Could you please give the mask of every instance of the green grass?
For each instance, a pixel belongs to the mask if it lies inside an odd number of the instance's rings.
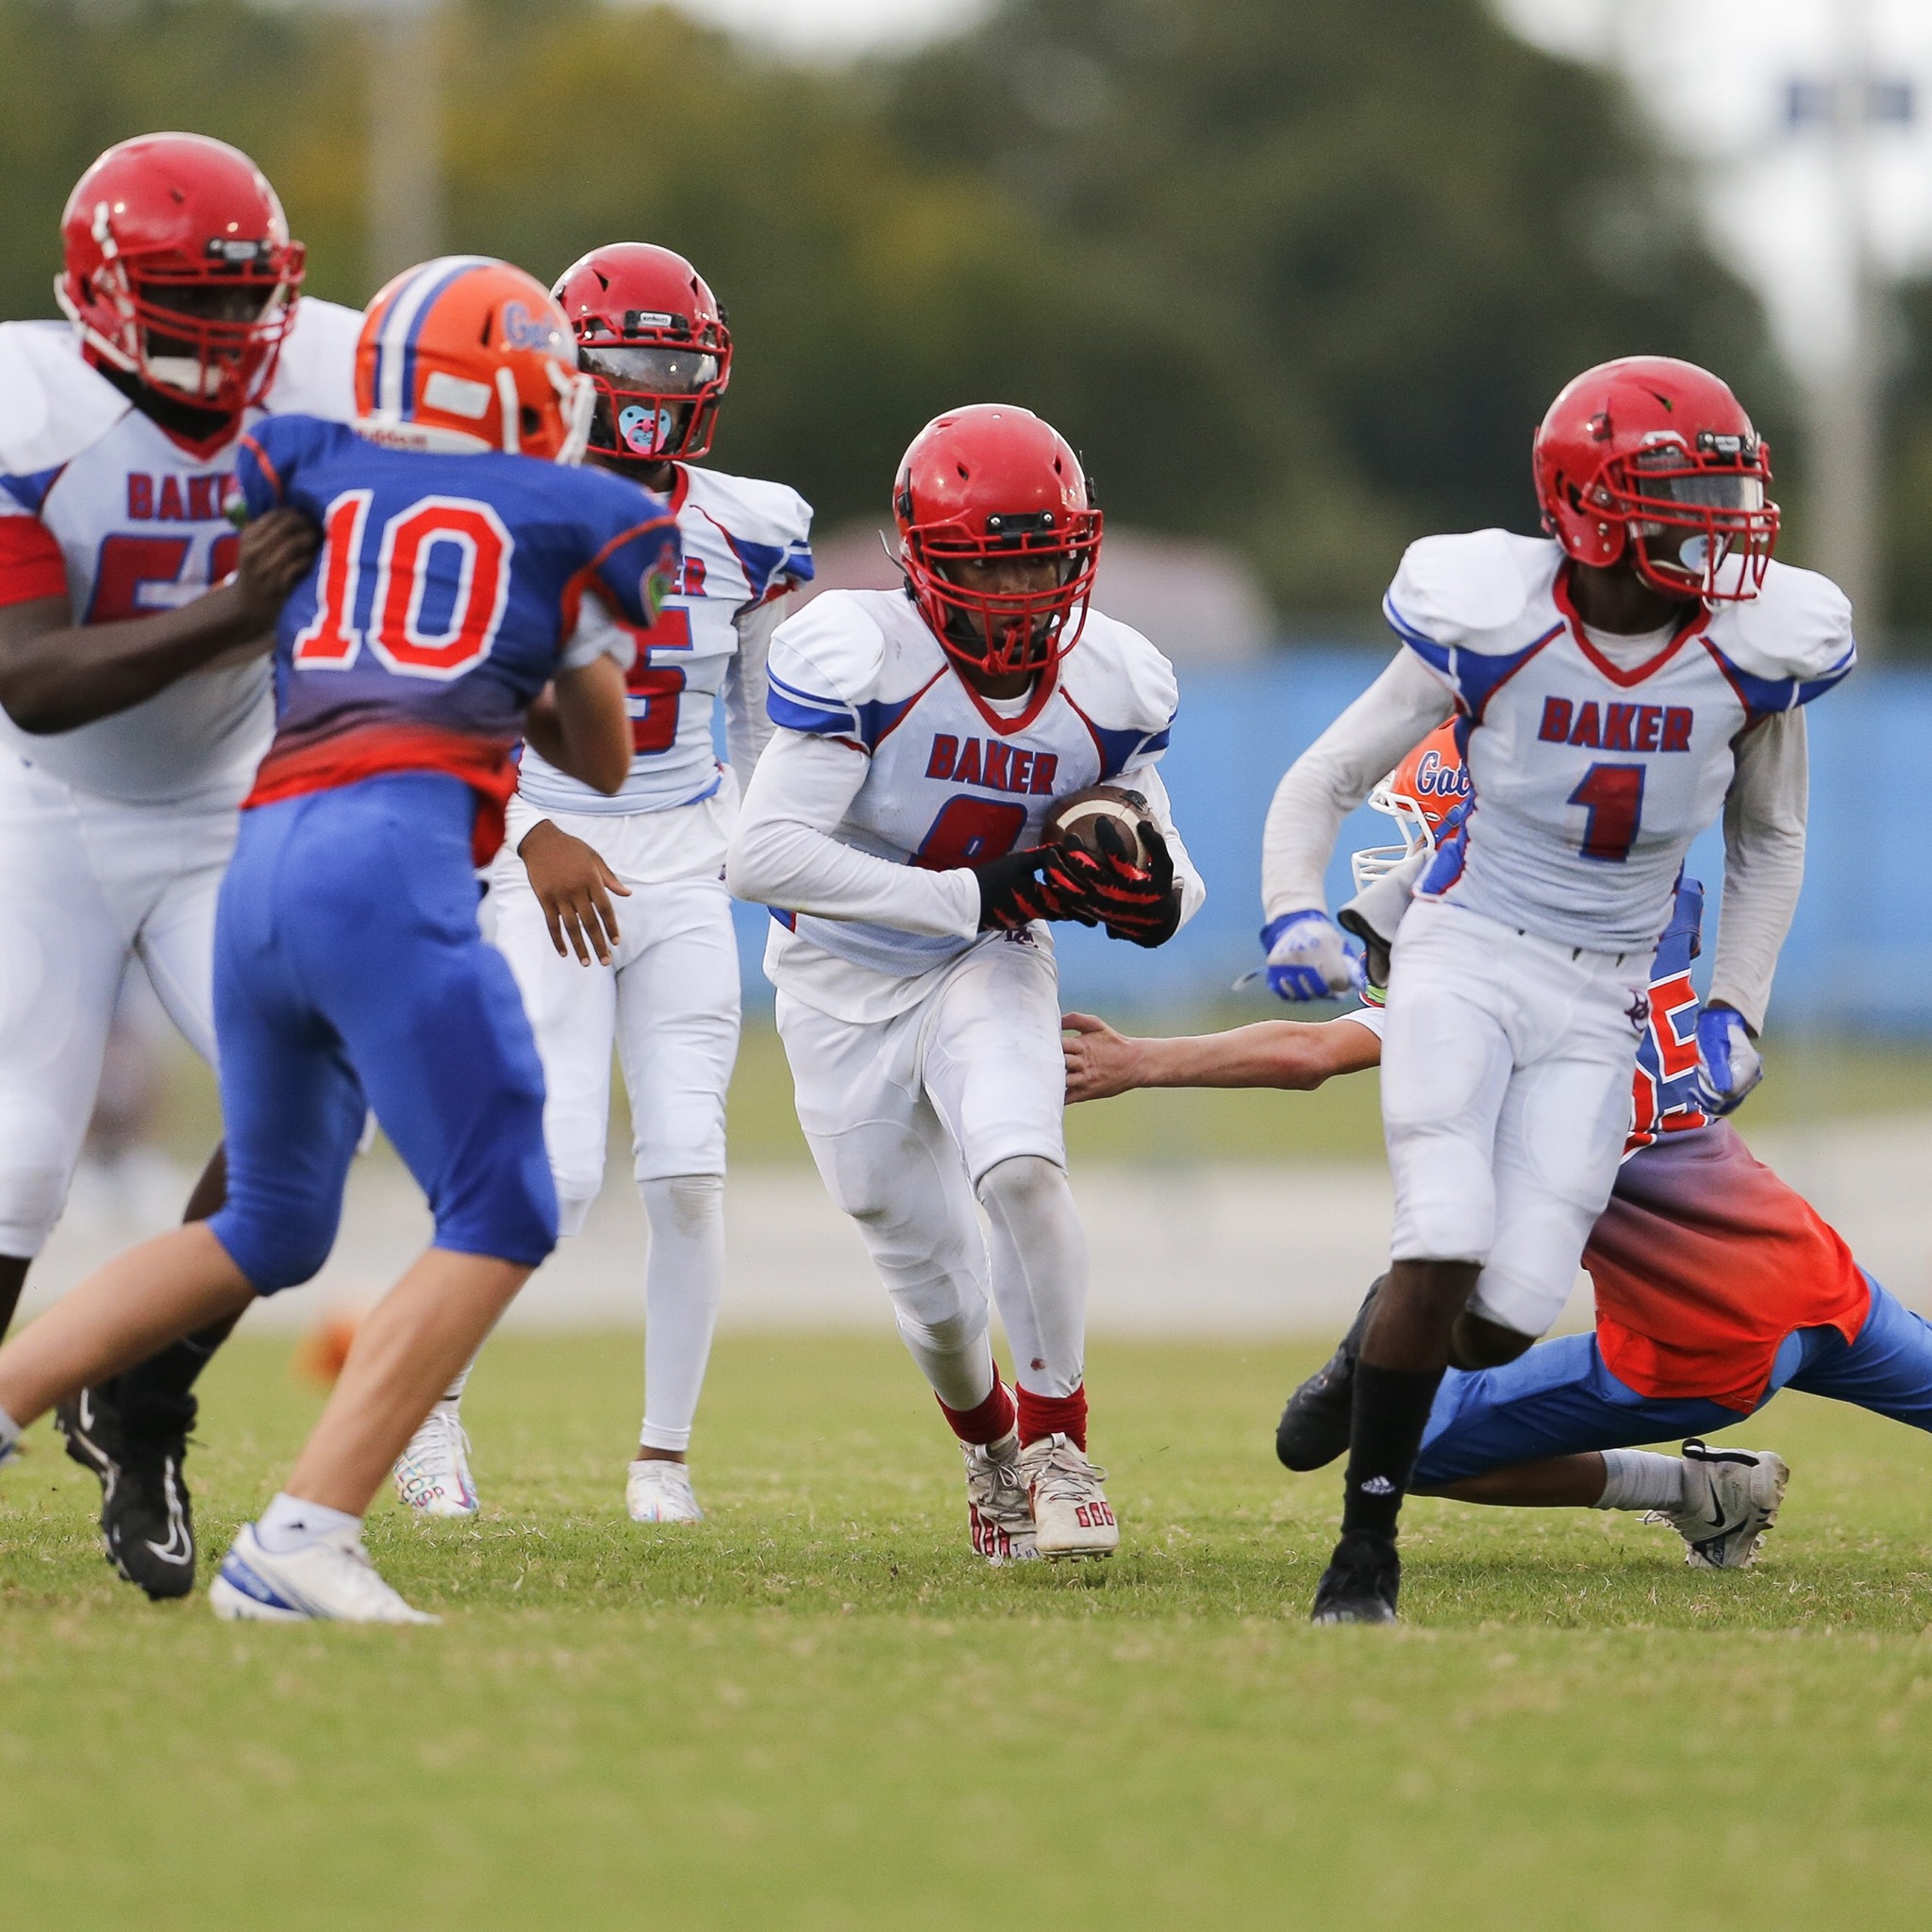
[[[421,1527],[380,1506],[369,1540],[387,1574],[446,1624],[408,1632],[221,1626],[198,1602],[154,1608],[110,1579],[91,1538],[92,1488],[42,1429],[0,1487],[0,1924],[24,1927],[526,1928],[977,1928],[1006,1919],[1071,1927],[1786,1928],[1918,1926],[1932,1882],[1932,1492],[1923,1436],[1789,1394],[1746,1432],[1794,1462],[1788,1513],[1757,1574],[1692,1575],[1674,1537],[1627,1518],[1414,1506],[1402,1631],[1313,1631],[1301,1620],[1329,1535],[1334,1476],[1286,1478],[1267,1456],[1268,1423],[1306,1351],[1117,1345],[1095,1350],[1096,1441],[1127,1536],[1113,1564],[989,1573],[965,1550],[955,1457],[912,1370],[888,1341],[736,1337],[721,1344],[702,1422],[698,1474],[712,1521],[694,1533],[645,1534],[622,1520],[619,1479],[639,1394],[631,1339],[503,1340],[485,1356],[468,1405],[488,1509],[478,1524]],[[316,1407],[275,1342],[241,1341],[209,1373],[204,1444],[191,1458],[205,1541],[213,1549],[272,1490]]]

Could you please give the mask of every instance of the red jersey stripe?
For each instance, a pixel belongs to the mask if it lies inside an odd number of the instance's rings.
[[[67,594],[69,590],[64,559],[56,540],[37,518],[25,515],[0,516],[0,608]]]

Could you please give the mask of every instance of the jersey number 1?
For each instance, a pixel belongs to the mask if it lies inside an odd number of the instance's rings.
[[[373,491],[365,488],[344,491],[330,503],[325,516],[315,615],[294,639],[291,662],[300,670],[349,670],[365,641],[388,669],[398,675],[446,682],[460,676],[490,657],[508,604],[514,541],[491,505],[475,500],[428,495],[388,519],[379,535],[370,624],[366,636],[355,625]],[[440,628],[427,631],[422,622],[435,554],[441,549],[457,566]]]
[[[1567,802],[1585,808],[1587,817],[1581,850],[1583,857],[1608,862],[1625,862],[1637,839],[1640,828],[1646,768],[1641,765],[1600,763],[1591,766]]]

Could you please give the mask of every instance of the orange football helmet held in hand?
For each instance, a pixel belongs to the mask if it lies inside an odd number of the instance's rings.
[[[1474,795],[1457,736],[1457,721],[1451,720],[1429,733],[1410,750],[1397,767],[1373,789],[1368,801],[1371,808],[1397,821],[1405,842],[1358,850],[1351,856],[1351,869],[1358,891],[1424,850],[1433,851],[1448,822]]]
[[[576,371],[575,343],[562,310],[540,282],[521,269],[490,257],[442,257],[401,273],[378,292],[364,318],[356,358],[357,429],[373,440],[394,448],[452,453],[495,450],[574,465],[582,458],[595,397],[591,379]]]
[[[273,189],[249,158],[227,143],[196,134],[160,133],[123,141],[101,155],[74,187],[61,219],[64,270],[55,282],[56,296],[92,358],[173,398],[220,415],[238,415],[264,398],[293,314],[306,260],[303,245],[291,240],[284,211]]]
[[[1044,671],[1074,646],[1084,623],[1101,545],[1102,521],[1076,455],[1057,430],[1028,410],[1010,406],[977,405],[941,414],[921,430],[902,458],[893,495],[901,561],[919,609],[946,651],[964,665],[996,675]],[[1017,573],[995,570],[1002,563],[1043,565],[1016,584]]]
[[[1770,453],[1728,387],[1715,375],[1689,362],[1663,357],[1628,357],[1602,364],[1574,378],[1554,401],[1534,438],[1532,465],[1545,528],[1577,561],[1599,568],[1627,558],[1645,582],[1669,595],[1711,603],[1749,601],[1757,594],[1779,533],[1780,510],[1769,496]]]

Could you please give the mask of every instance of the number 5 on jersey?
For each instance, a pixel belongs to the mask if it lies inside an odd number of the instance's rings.
[[[347,670],[356,662],[365,642],[389,670],[401,675],[450,682],[490,657],[508,602],[514,541],[492,507],[474,499],[426,496],[389,518],[381,528],[375,559],[375,583],[366,635],[356,626],[373,491],[358,488],[332,500],[325,516],[315,615],[293,640],[292,663],[298,670]],[[425,624],[425,606],[435,625]]]

